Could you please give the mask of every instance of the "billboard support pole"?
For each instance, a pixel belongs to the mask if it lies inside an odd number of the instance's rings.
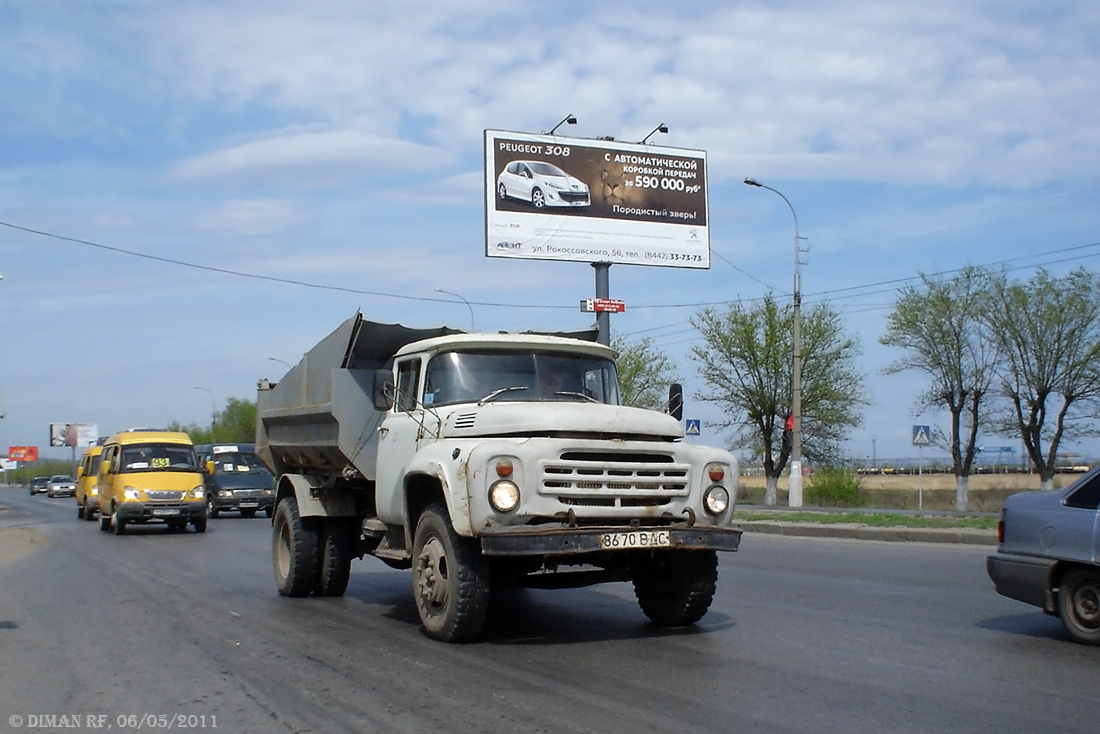
[[[596,262],[591,264],[595,271],[595,295],[597,299],[609,299],[609,274],[610,262]],[[610,346],[610,312],[600,310],[597,314],[597,343]]]

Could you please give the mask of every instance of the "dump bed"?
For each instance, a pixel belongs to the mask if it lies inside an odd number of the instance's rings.
[[[338,476],[353,468],[366,479],[375,479],[377,428],[383,416],[372,405],[373,374],[376,370],[387,365],[402,346],[419,340],[461,332],[450,328],[414,329],[397,324],[383,324],[367,321],[358,312],[317,344],[276,384],[262,379],[258,385],[256,453],[276,476],[286,473]]]

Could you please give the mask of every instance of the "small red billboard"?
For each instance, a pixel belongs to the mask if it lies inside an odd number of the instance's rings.
[[[38,461],[38,446],[9,446],[8,460],[28,462],[34,462]]]

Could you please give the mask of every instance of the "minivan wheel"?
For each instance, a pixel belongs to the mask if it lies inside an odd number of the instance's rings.
[[[115,534],[120,536],[125,534],[126,522],[123,518],[119,517],[117,512],[117,510],[112,519],[112,524]]]
[[[213,497],[209,496],[207,499],[208,517],[211,518],[217,518],[219,515],[219,511],[214,504]]]

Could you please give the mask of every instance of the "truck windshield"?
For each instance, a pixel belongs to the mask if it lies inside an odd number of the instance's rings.
[[[619,397],[614,363],[606,359],[553,352],[463,351],[437,354],[427,367],[424,405],[441,405],[463,402],[476,402],[485,399],[495,401],[581,401],[618,405]]]
[[[182,471],[197,472],[198,470],[193,447],[182,444],[143,444],[124,447],[121,452],[120,473],[158,471]]]

